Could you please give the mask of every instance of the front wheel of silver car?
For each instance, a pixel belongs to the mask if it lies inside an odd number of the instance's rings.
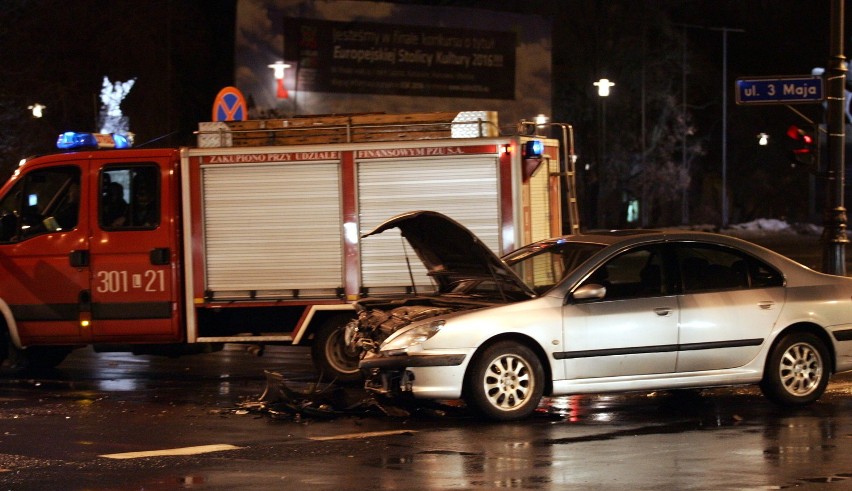
[[[527,417],[536,409],[543,395],[544,381],[544,372],[539,359],[530,349],[523,345],[514,342],[504,341],[492,345],[473,361],[466,382],[465,398],[469,405],[490,419],[503,421],[521,419]]]
[[[823,341],[815,335],[808,333],[793,333],[786,336],[776,345],[767,362],[760,386],[764,395],[775,403],[786,406],[802,406],[812,403],[822,395],[826,388],[830,375],[830,364],[828,352]]]

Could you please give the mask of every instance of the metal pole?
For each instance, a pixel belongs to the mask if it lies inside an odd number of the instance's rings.
[[[722,153],[721,158],[722,162],[721,195],[721,224],[722,228],[727,227],[729,217],[727,191],[727,32],[746,32],[742,29],[723,27],[710,27],[685,24],[681,27],[720,31],[722,32],[723,48],[722,102]],[[684,64],[685,62],[686,45],[685,28],[684,31]],[[688,214],[688,204],[684,211]],[[684,102],[685,100],[685,82],[684,84]]]
[[[687,118],[687,26],[683,25],[682,30],[682,106],[681,106],[683,125],[682,158],[682,168],[686,173],[687,169],[687,150],[688,128],[686,124]],[[687,186],[682,190],[681,197],[681,224],[685,225],[689,223],[689,191]]]
[[[827,72],[827,104],[828,114],[827,119],[828,139],[828,171],[826,209],[824,213],[824,229],[822,240],[824,248],[823,257],[823,270],[827,273],[846,276],[845,246],[849,241],[846,235],[847,219],[844,203],[845,141],[845,116],[844,112],[845,86],[847,67],[843,44],[844,32],[844,0],[831,0],[830,56]]]
[[[728,32],[745,32],[744,30],[724,27],[720,28],[707,28],[711,30],[718,30],[722,32],[723,48],[723,64],[722,87],[722,168],[721,198],[722,200],[721,207],[721,224],[722,228],[727,227],[729,219],[727,184],[727,57],[728,48],[727,44]]]
[[[728,29],[722,29],[723,45],[723,64],[722,87],[722,169],[721,196],[721,228],[725,229],[728,225],[728,221],[727,174],[727,33]]]

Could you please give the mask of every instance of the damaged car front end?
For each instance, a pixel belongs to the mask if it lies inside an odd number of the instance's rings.
[[[462,353],[416,357],[406,356],[406,362],[394,355],[406,353],[439,331],[445,322],[444,317],[458,313],[501,305],[536,297],[535,292],[520,280],[511,268],[500,259],[471,232],[456,222],[436,212],[418,211],[396,216],[364,235],[365,238],[397,227],[424,265],[435,287],[434,293],[404,296],[363,298],[356,305],[358,317],[346,326],[345,340],[348,345],[363,353],[361,367],[367,377],[366,386],[369,390],[386,394],[409,390],[411,373],[400,366],[399,372],[393,369],[394,365],[419,366],[459,366],[466,356]],[[398,351],[378,351],[384,342],[400,346]],[[399,332],[410,325],[415,328]]]

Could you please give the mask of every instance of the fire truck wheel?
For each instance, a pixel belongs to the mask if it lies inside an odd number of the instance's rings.
[[[11,344],[8,333],[4,328],[0,328],[0,366],[5,366],[5,362],[10,354]]]
[[[7,343],[4,349],[5,359],[2,364],[18,372],[36,372],[54,368],[60,364],[68,355],[73,349],[69,347],[61,347],[43,346],[33,347],[23,350],[14,347],[11,343]]]
[[[360,358],[359,353],[347,347],[344,338],[344,328],[351,319],[350,315],[337,315],[327,320],[316,332],[313,341],[311,352],[314,365],[325,380],[335,380],[339,382],[356,382],[362,379],[358,366]]]

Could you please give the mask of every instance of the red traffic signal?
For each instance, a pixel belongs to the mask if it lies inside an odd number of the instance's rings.
[[[816,145],[815,133],[811,130],[810,132],[795,125],[791,125],[786,132],[787,137],[791,140],[792,145],[790,153],[791,163],[811,167],[815,167],[817,150]]]

